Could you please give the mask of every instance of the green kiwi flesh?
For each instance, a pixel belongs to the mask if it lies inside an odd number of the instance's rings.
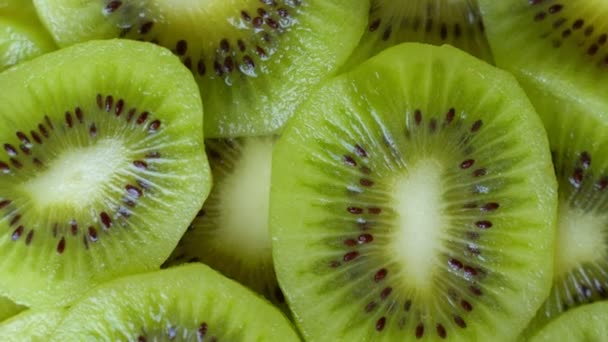
[[[90,42],[53,52],[13,67],[0,74],[0,187],[0,289],[10,298],[29,307],[65,305],[96,284],[120,276],[157,269],[169,255],[200,208],[210,187],[210,172],[203,146],[202,106],[196,84],[188,71],[170,51],[152,44],[125,40],[107,40]]]
[[[372,0],[367,28],[359,44],[343,69],[349,69],[359,64],[368,58],[391,46],[404,42],[421,42],[435,45],[450,44],[491,63],[493,60],[487,40],[485,36],[483,23],[478,8],[477,0],[418,0],[410,1],[388,0]]]
[[[11,300],[5,297],[0,297],[0,322],[1,322],[13,316],[26,309],[27,308],[23,306],[15,303]]]
[[[531,342],[552,342],[556,341],[565,342],[588,342],[601,341],[605,340],[608,335],[608,326],[606,323],[608,320],[608,302],[600,302],[583,306],[566,313],[552,321],[548,325],[529,340]]]
[[[253,137],[229,139],[206,139],[206,150],[209,157],[214,183],[212,190],[203,207],[169,259],[168,265],[186,262],[200,261],[247,286],[279,305],[284,306],[284,298],[277,283],[273,265],[268,224],[268,212],[270,187],[272,151],[276,137]]]
[[[488,37],[498,65],[512,72],[523,86],[542,119],[547,131],[559,186],[559,206],[555,261],[555,273],[551,293],[523,334],[523,338],[528,338],[557,316],[575,307],[608,298],[608,218],[605,213],[608,200],[608,158],[605,154],[608,147],[608,103],[605,99],[606,77],[608,70],[608,51],[605,46],[608,29],[603,18],[608,12],[606,4],[600,1],[565,1],[545,0],[515,1],[479,1],[487,28]]]
[[[607,85],[608,59],[608,26],[605,18],[608,13],[608,3],[600,0],[506,0],[502,1],[486,0],[478,0],[486,28],[487,37],[497,65],[510,71],[519,79],[535,79],[539,82],[549,80],[559,86],[558,91],[572,94],[575,99],[578,92],[591,101],[590,97],[604,99]]]
[[[195,263],[141,275],[131,276],[115,280],[103,285],[89,293],[85,298],[72,307],[49,341],[88,341],[97,340],[122,341],[299,341],[299,337],[286,317],[271,304],[243,286],[223,276],[205,265]]]
[[[87,40],[117,37],[150,41],[171,49],[192,72],[200,87],[205,109],[205,134],[206,138],[264,135],[278,130],[317,83],[337,70],[357,44],[364,29],[368,2],[359,0],[257,0],[203,1],[185,0],[178,3],[154,0],[127,1],[71,0],[35,0],[38,12],[58,43],[63,46]]]
[[[5,0],[0,2],[0,71],[17,64],[23,61],[28,60],[56,49],[55,43],[38,18],[31,0]]]
[[[558,183],[559,203],[555,260],[555,273],[551,293],[523,335],[527,338],[555,317],[566,311],[581,305],[608,299],[608,217],[606,213],[608,206],[608,157],[605,152],[608,148],[608,103],[583,97],[577,98],[571,92],[564,93],[562,84],[554,79],[529,78],[521,83],[526,86],[527,93],[541,115],[547,131]]]
[[[55,329],[60,323],[68,311],[62,308],[52,308],[40,310],[31,309],[24,311],[17,315],[7,320],[0,323],[0,340],[4,342],[22,342],[26,341],[33,342],[41,342],[48,341],[51,335]]]
[[[284,294],[304,337],[310,340],[406,341],[413,340],[513,340],[548,296],[551,284],[557,202],[556,185],[546,135],[539,118],[516,81],[510,75],[452,47],[407,43],[388,49],[354,70],[330,81],[300,108],[275,146],[271,179],[270,224],[276,273]]]

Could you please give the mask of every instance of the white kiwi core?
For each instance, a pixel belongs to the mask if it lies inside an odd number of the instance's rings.
[[[44,209],[58,207],[85,208],[103,199],[105,192],[102,188],[105,184],[111,184],[111,180],[117,174],[117,170],[126,169],[128,163],[127,150],[118,139],[104,139],[91,146],[68,149],[63,152],[49,164],[47,169],[24,183],[23,187],[37,208]]]
[[[443,230],[447,223],[442,212],[442,185],[441,178],[442,166],[437,160],[427,159],[418,162],[396,180],[394,188],[395,210],[398,214],[397,229],[393,247],[395,254],[399,256],[404,265],[403,270],[412,285],[419,289],[430,288],[433,270],[438,263],[436,259],[441,245]]]

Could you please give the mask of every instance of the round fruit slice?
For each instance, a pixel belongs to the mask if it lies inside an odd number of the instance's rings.
[[[189,261],[200,261],[247,286],[261,294],[278,305],[285,306],[284,298],[276,280],[272,259],[270,235],[268,225],[268,215],[272,154],[275,137],[252,137],[233,139],[206,139],[206,146],[214,181],[213,189],[198,216],[183,237],[167,263],[174,264]]]
[[[124,341],[300,341],[297,334],[285,316],[275,307],[238,283],[224,277],[215,271],[202,264],[190,264],[142,275],[132,276],[112,281],[94,290],[72,308],[52,337],[50,341],[91,341],[95,340]]]
[[[606,323],[608,320],[608,302],[601,302],[584,306],[565,313],[550,323],[529,341],[534,342],[541,342],[545,341],[550,342],[556,341],[565,342],[596,341],[603,341],[608,335],[608,326]]]
[[[0,324],[0,340],[4,342],[44,341],[48,341],[52,332],[53,332],[67,313],[67,309],[61,309],[55,308],[44,310],[27,310],[5,321]]]
[[[510,341],[524,328],[549,292],[551,282],[557,198],[547,139],[539,118],[513,77],[455,48],[408,43],[387,50],[360,67],[328,83],[300,109],[275,147],[272,170],[270,220],[277,277],[305,338],[312,340],[368,340],[405,341],[421,339],[491,340],[498,336]]]
[[[206,138],[263,135],[279,130],[295,109],[318,83],[336,71],[344,62],[357,44],[364,29],[369,2],[360,0],[252,0],[210,1],[190,0],[170,1],[148,0],[134,1],[102,0],[34,0],[40,16],[59,44],[64,46],[87,40],[120,37],[154,42],[172,50],[191,71],[200,86],[205,110],[205,134]]]
[[[119,276],[155,269],[166,259],[202,205],[210,186],[210,171],[203,150],[202,108],[196,85],[188,72],[168,50],[147,43],[115,40],[91,42],[58,51],[19,65],[0,74],[0,206],[0,288],[12,299],[31,307],[66,304],[95,284]]]
[[[356,66],[370,57],[391,46],[404,42],[422,42],[436,45],[449,44],[457,47],[489,62],[493,61],[489,46],[484,31],[484,27],[476,0],[439,0],[435,1],[417,0],[404,1],[396,0],[372,0],[367,29],[364,34],[359,44],[343,69],[349,69]]]

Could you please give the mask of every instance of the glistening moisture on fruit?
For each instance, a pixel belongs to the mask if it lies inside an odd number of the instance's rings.
[[[296,108],[318,83],[336,73],[357,44],[365,25],[368,0],[284,0],[186,1],[172,2],[153,0],[138,1],[60,0],[35,0],[41,18],[59,45],[66,46],[92,39],[123,38],[147,41],[169,48],[192,73],[200,87],[205,107],[205,134],[207,138],[251,136],[272,134],[280,130]]]
[[[7,296],[17,302],[36,307],[68,304],[94,285],[113,278],[156,268],[165,260],[200,207],[209,190],[210,175],[202,141],[202,108],[196,85],[180,62],[167,51],[151,44],[116,40],[92,42],[61,50],[15,67],[1,74],[0,135],[0,226],[4,232],[0,242],[0,287]]]
[[[273,160],[270,214],[274,261],[279,281],[305,339],[415,340],[422,338],[465,340],[469,339],[514,338],[522,330],[550,289],[556,202],[556,188],[547,141],[540,121],[515,80],[505,73],[451,47],[405,44],[386,50],[354,70],[329,82],[297,113],[276,146]],[[534,253],[528,250],[530,242],[536,246]]]

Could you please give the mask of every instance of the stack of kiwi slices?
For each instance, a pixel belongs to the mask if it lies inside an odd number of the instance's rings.
[[[608,5],[598,0],[179,0],[0,0],[0,341],[595,341],[605,339],[608,311],[608,129],[608,67]]]

